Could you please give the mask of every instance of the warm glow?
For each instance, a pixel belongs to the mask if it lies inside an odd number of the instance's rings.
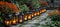
[[[40,13],[42,13],[41,10]]]
[[[38,13],[34,13],[34,16],[38,15],[36,14]]]
[[[34,16],[32,13],[32,18]]]
[[[27,18],[24,18],[24,20],[27,20]]]
[[[46,10],[47,9],[43,9],[42,12],[45,12]]]
[[[24,20],[27,20],[27,16],[26,17],[25,15]]]
[[[44,13],[46,10],[47,9],[44,9]]]
[[[13,20],[13,24],[16,24],[16,20]]]
[[[10,25],[12,23],[9,21],[5,21],[6,26],[7,25]]]
[[[37,15],[35,14],[34,14],[35,16]]]
[[[4,22],[8,25],[9,25],[9,21]]]
[[[16,20],[18,23],[18,18]]]
[[[31,16],[28,16],[28,19],[31,19]]]
[[[38,15],[41,13],[37,12],[37,16]]]
[[[41,11],[44,12],[44,10]]]
[[[20,19],[19,22],[22,22],[22,19]]]
[[[13,24],[16,24],[17,21],[14,19],[12,21]]]
[[[39,13],[41,14],[42,12],[40,9]]]
[[[33,12],[31,16],[34,17],[34,16]]]

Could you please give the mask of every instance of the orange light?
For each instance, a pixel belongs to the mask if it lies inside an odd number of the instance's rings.
[[[16,20],[18,23],[18,18]]]
[[[31,13],[28,17],[28,19],[31,19]]]
[[[40,10],[39,12],[41,15],[42,11],[42,10]]]
[[[27,16],[26,17],[25,15],[24,20],[27,20]]]
[[[41,11],[44,12],[44,10]]]
[[[22,22],[22,19],[20,19],[19,22]]]
[[[11,23],[11,21],[5,21],[6,26],[7,25],[10,25]]]
[[[40,10],[40,15],[42,13]]]
[[[34,14],[32,12],[32,17],[34,17]]]
[[[32,18],[34,16],[32,13]]]
[[[37,12],[37,16],[38,15],[41,13]]]
[[[47,9],[44,9],[44,13],[46,10]]]
[[[34,15],[35,16],[38,14],[35,12]]]
[[[12,22],[12,24],[16,24],[17,23],[16,19],[13,19]]]
[[[47,9],[43,9],[42,12],[45,12],[46,10]]]
[[[13,20],[13,24],[16,24],[16,20]]]

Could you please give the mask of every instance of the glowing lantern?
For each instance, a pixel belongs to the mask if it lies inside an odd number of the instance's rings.
[[[45,12],[46,10],[47,9],[42,9],[42,12]]]
[[[27,20],[27,15],[24,15],[24,20]]]
[[[32,18],[34,16],[32,13]]]
[[[31,19],[31,14],[29,14],[28,17],[28,19]]]
[[[35,12],[34,15],[35,16],[38,14]]]
[[[37,15],[39,15],[40,14],[38,10]]]
[[[34,17],[34,14],[32,12],[32,17]]]
[[[13,25],[17,24],[17,20],[14,18],[13,20],[12,18],[12,23]]]
[[[5,25],[9,26],[10,24],[11,26],[11,21],[5,20]]]
[[[16,24],[16,20],[11,21],[14,23],[12,24]]]
[[[24,22],[23,21],[23,17],[21,16],[19,16],[18,21],[20,23]]]
[[[21,19],[19,19],[19,22],[22,23],[24,21]]]
[[[42,13],[40,10],[40,15]]]
[[[39,13],[41,14],[42,12],[40,9]]]
[[[18,23],[18,18],[16,20]]]
[[[42,9],[44,10],[45,13],[46,11],[46,9]]]
[[[40,11],[45,12],[43,10]]]

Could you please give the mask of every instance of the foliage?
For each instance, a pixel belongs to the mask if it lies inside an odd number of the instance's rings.
[[[44,23],[46,24],[42,26],[45,27],[60,27],[60,15],[52,15],[47,17],[51,19],[51,20]]]
[[[24,4],[25,5],[20,5],[20,8],[21,12],[24,11],[29,11],[29,8]]]
[[[60,15],[51,15],[50,17],[52,21],[60,21]]]
[[[39,5],[38,0],[32,0],[32,8],[35,9],[39,8],[40,7],[40,3]]]

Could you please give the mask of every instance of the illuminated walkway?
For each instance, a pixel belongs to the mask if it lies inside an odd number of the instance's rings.
[[[47,10],[47,12],[44,13],[39,16],[36,17],[31,20],[25,22],[23,24],[19,24],[14,26],[11,26],[11,27],[32,27],[33,26],[33,27],[37,27],[37,25],[40,27],[40,22],[43,21],[48,15],[49,10]],[[38,24],[36,25],[36,24]],[[42,23],[43,23],[43,22]]]

